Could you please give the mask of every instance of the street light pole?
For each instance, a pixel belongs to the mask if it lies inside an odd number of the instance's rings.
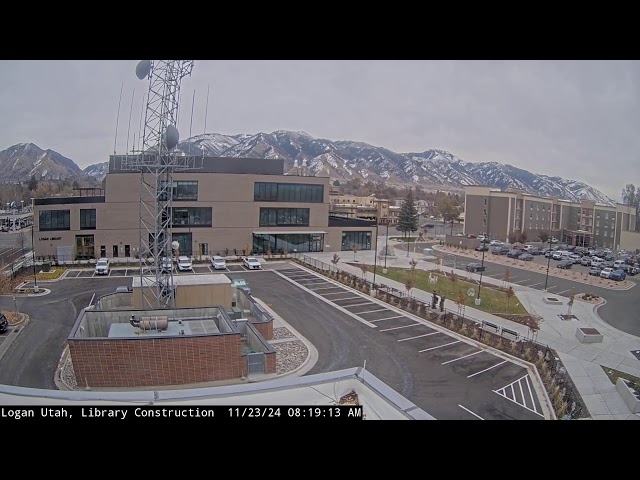
[[[38,293],[36,266],[35,262],[36,262],[35,248],[34,237],[35,222],[34,203],[34,198],[31,198],[32,202],[32,213],[33,219],[31,227],[32,252],[32,264],[33,268],[34,286],[34,293]]]
[[[377,261],[377,254],[378,234],[378,222],[376,219],[376,236],[375,240],[374,257],[374,263],[373,280],[373,284],[375,288],[376,275]]]
[[[551,256],[553,255],[549,255],[548,260],[548,264],[546,274],[544,291],[547,292],[547,288],[549,272]],[[551,251],[551,236],[549,236],[549,248]]]
[[[481,288],[484,268],[484,261],[486,244],[486,240],[482,240],[482,255],[481,266],[480,277],[477,295],[476,300],[476,305],[480,305],[481,304],[480,295]]]
[[[385,247],[384,264],[383,273],[387,275],[387,262],[388,248],[389,228],[389,219],[387,219],[386,222],[386,230]]]

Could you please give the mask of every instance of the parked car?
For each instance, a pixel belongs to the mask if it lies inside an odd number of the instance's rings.
[[[554,244],[557,243],[558,243],[558,239],[554,237],[551,237],[550,240],[550,242]]]
[[[602,268],[611,268],[613,271],[615,268],[613,262],[609,261],[603,261],[601,265]]]
[[[486,244],[482,244],[478,246],[473,250],[481,252],[484,251],[488,251],[489,249],[489,248]]]
[[[508,252],[507,255],[510,258],[519,258],[523,253],[523,251],[514,249]]]
[[[574,263],[573,262],[573,261],[569,259],[564,259],[566,260],[562,260],[557,264],[557,268],[566,269],[570,269]]]
[[[255,257],[245,257],[243,260],[243,265],[248,269],[252,270],[257,269],[261,269],[262,267],[260,261]]]
[[[543,251],[538,247],[534,247],[530,249],[526,252],[532,255],[542,255],[543,253]]]
[[[553,256],[554,252],[553,250],[549,249],[547,249],[544,253],[544,257],[547,258],[551,258]]]
[[[214,270],[222,270],[226,269],[226,263],[224,258],[219,256],[212,256],[211,259],[211,263]]]
[[[108,259],[106,258],[99,258],[96,264],[95,271],[95,275],[108,275],[110,271],[110,263]]]
[[[610,273],[608,278],[611,280],[618,281],[624,281],[626,278],[626,273],[621,269],[616,269],[618,270],[614,270]]]
[[[583,256],[580,261],[581,265],[586,266],[591,266],[591,258],[587,256]]]
[[[131,286],[120,286],[116,288],[116,293],[128,293],[133,291],[133,287]]]
[[[498,240],[491,240],[489,244],[491,245],[489,246],[494,246],[498,247],[503,245],[503,242],[502,242]]]
[[[247,293],[247,294],[251,294],[251,290],[249,286],[245,280],[240,278],[235,278],[237,279],[233,279],[233,285],[238,288],[241,289]]]
[[[530,244],[525,244],[523,247],[524,250],[528,252],[530,249],[534,248],[534,246]]]
[[[568,259],[573,261],[574,264],[578,264],[581,263],[581,256],[576,254],[571,254]]]
[[[177,264],[179,272],[180,271],[193,271],[191,259],[187,256],[179,256],[178,259]]]
[[[422,225],[423,230],[424,229],[430,229],[435,228],[435,225],[432,223],[426,223]]]
[[[492,251],[492,254],[503,255],[507,255],[510,250],[508,246],[503,245],[499,247],[495,247]]]
[[[163,257],[160,262],[160,268],[162,272],[168,272],[172,271],[173,267],[173,262],[171,258],[167,257]]]
[[[4,314],[0,313],[0,333],[5,333],[8,329],[8,321],[5,316]]]
[[[486,271],[487,267],[479,263],[471,263],[466,266],[466,270],[469,272],[479,272]]]
[[[563,260],[563,254],[560,250],[556,251],[552,254],[552,259],[555,260]]]
[[[532,261],[534,257],[531,254],[527,253],[523,253],[525,254],[521,254],[518,258],[519,260],[528,261]]]
[[[596,276],[600,276],[600,272],[603,270],[601,268],[596,266],[592,266],[589,270],[589,275]]]
[[[609,267],[606,267],[605,269],[604,267],[600,273],[600,277],[603,278],[608,279],[610,275],[613,271],[613,269]]]
[[[614,262],[613,267],[616,269],[620,269],[626,262],[623,260],[617,260],[615,261]]]

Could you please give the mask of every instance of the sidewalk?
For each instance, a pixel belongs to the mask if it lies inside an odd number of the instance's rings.
[[[561,306],[544,303],[545,292],[515,284],[510,284],[521,303],[529,311],[542,317],[539,331],[535,340],[556,350],[573,381],[593,419],[640,419],[640,415],[632,414],[601,367],[607,367],[640,377],[640,361],[630,351],[640,350],[640,338],[615,329],[601,319],[596,312],[598,306],[576,299],[570,313],[579,320],[563,320],[558,316],[568,313],[568,298],[557,295],[552,295],[562,301]],[[464,314],[473,319],[489,322],[516,332],[526,338],[532,335],[528,327],[466,305]],[[428,271],[436,269],[437,264],[425,260],[421,252],[414,252],[411,245],[409,255],[396,249],[396,258],[387,258],[386,263],[388,267],[410,268],[410,262],[413,258],[418,261],[416,268]],[[582,344],[575,335],[577,327],[594,327],[604,336],[602,343]],[[351,251],[337,252],[341,256],[338,268],[362,277],[362,270],[346,263],[353,263],[354,256]],[[371,269],[366,275],[367,280],[373,281],[374,250],[358,252],[355,256],[358,263],[367,263]],[[406,290],[403,284],[378,275],[375,281],[402,291]],[[480,275],[462,270],[443,267],[446,272],[454,271],[458,277],[479,280]],[[412,296],[428,303],[432,300],[432,293],[414,288]],[[330,264],[334,252],[305,254]],[[483,276],[482,283],[502,286],[504,281]],[[383,273],[384,260],[377,259],[377,272]],[[444,307],[455,310],[455,303],[449,299]],[[378,251],[386,238],[378,238]],[[398,243],[389,241],[390,249]]]

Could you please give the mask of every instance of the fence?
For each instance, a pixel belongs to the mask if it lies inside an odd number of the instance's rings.
[[[316,259],[300,254],[295,256],[296,260],[324,272],[334,274],[349,286],[360,287],[366,292],[376,291],[376,296],[384,301],[430,321],[447,327],[451,330],[480,341],[530,362],[539,362],[544,373],[546,368],[554,382],[543,380],[550,395],[560,396],[562,400],[554,401],[557,411],[567,410],[562,416],[569,418],[577,418],[584,413],[584,404],[570,377],[554,350],[547,345],[540,344],[535,340],[537,333],[530,328],[527,336],[523,336],[512,330],[487,321],[476,319],[466,314],[463,307],[456,312],[446,308],[441,303],[437,309],[433,302],[427,303],[397,289],[381,283],[374,283]]]

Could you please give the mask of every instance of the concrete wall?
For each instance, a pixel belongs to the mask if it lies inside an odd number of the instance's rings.
[[[151,342],[147,339],[115,339],[93,340],[69,339],[68,343],[78,386],[129,388],[187,384],[239,378],[246,373],[246,357],[241,355],[240,334],[226,334],[192,337],[154,338]]]
[[[640,232],[622,231],[620,239],[620,249],[633,252],[640,251]]]
[[[227,284],[214,285],[178,285],[176,288],[176,307],[190,307],[213,306],[220,305],[226,309],[230,309],[232,304],[232,292],[231,285]]]
[[[122,292],[120,293],[114,293],[105,295],[100,297],[96,304],[95,308],[99,310],[130,309],[133,308],[133,294],[130,292],[126,293]]]

